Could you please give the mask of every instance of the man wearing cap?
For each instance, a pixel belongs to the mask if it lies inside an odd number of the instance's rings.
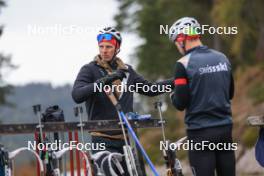
[[[231,103],[234,93],[234,83],[231,71],[231,65],[227,57],[222,53],[202,45],[199,34],[200,30],[200,25],[195,18],[185,17],[178,20],[171,26],[169,36],[170,40],[175,44],[179,52],[184,56],[176,62],[175,67],[174,83],[175,87],[171,97],[173,105],[179,110],[185,110],[185,122],[187,129],[188,140],[193,142],[197,148],[189,149],[189,160],[194,175],[199,176],[214,176],[216,171],[218,176],[235,176],[235,158],[234,151],[236,147],[232,141],[232,122]],[[206,146],[210,144],[210,147]]]
[[[155,83],[152,83],[146,80],[133,69],[130,65],[124,64],[122,60],[117,55],[120,51],[121,41],[122,41],[120,33],[114,28],[108,27],[101,30],[98,35],[97,38],[99,49],[99,53],[92,62],[83,66],[79,72],[73,86],[72,94],[73,100],[77,103],[85,102],[87,113],[90,120],[118,120],[118,115],[114,106],[104,92],[100,92],[94,88],[100,85],[117,85],[136,86],[138,83],[145,86],[169,86],[171,89],[173,85],[173,80],[171,79]],[[123,153],[123,145],[125,145],[122,133],[122,131],[106,131],[104,132],[92,132],[91,134],[93,143],[105,143],[106,149],[111,152],[116,152]],[[133,112],[133,92],[129,91],[123,91],[117,88],[114,88],[114,93],[122,107],[123,113]],[[148,96],[155,96],[164,93],[159,91],[151,90],[145,91],[140,87],[136,91],[141,94]]]

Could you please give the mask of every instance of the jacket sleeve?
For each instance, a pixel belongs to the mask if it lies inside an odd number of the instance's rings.
[[[90,65],[86,65],[82,67],[78,74],[73,86],[72,92],[72,96],[73,100],[77,103],[81,103],[87,100],[94,92],[94,80],[92,70],[89,66]]]
[[[188,81],[188,77],[185,69],[182,63],[178,62],[177,62],[175,66],[174,85],[174,90],[172,94],[171,95],[171,99],[173,104],[178,110],[182,111],[189,105],[190,99],[190,94]]]
[[[137,87],[136,92],[143,95],[150,96],[156,96],[165,93],[170,92],[174,87],[173,82],[173,78],[161,81],[155,82],[151,82],[147,80],[142,76],[137,73],[131,68],[132,70],[132,74],[134,74],[134,79],[133,84]]]

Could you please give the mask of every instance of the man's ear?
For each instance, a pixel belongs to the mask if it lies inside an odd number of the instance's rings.
[[[178,43],[181,48],[184,48],[184,44],[182,40],[181,42],[178,42]]]
[[[177,48],[183,48],[184,46],[183,42],[175,41],[175,44]]]

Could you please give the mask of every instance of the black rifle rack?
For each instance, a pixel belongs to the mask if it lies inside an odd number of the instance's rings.
[[[27,123],[23,124],[0,124],[0,135],[21,134],[30,133],[34,133],[39,127],[38,123]],[[120,124],[118,120],[100,120],[96,121],[92,120],[94,121],[89,121],[83,122],[83,130],[92,132],[95,131],[99,132],[100,131],[117,130],[121,130]],[[43,132],[62,132],[73,131],[77,131],[81,128],[78,127],[79,122],[45,122],[47,123],[42,123],[42,128]],[[159,119],[152,119],[150,120],[130,120],[130,122],[133,128],[156,128],[160,127]]]

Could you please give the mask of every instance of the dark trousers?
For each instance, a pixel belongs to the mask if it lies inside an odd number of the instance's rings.
[[[187,130],[188,137],[189,142],[192,140],[194,144],[197,143],[202,143],[203,141],[207,141],[216,145],[217,145],[218,143],[219,147],[223,147],[222,143],[226,143],[224,144],[229,147],[227,147],[222,150],[215,149],[205,146],[204,150],[189,150],[189,160],[194,176],[214,176],[216,171],[217,176],[235,176],[235,160],[234,147],[229,148],[232,144],[232,128],[231,124],[226,126],[214,127],[196,130]]]

